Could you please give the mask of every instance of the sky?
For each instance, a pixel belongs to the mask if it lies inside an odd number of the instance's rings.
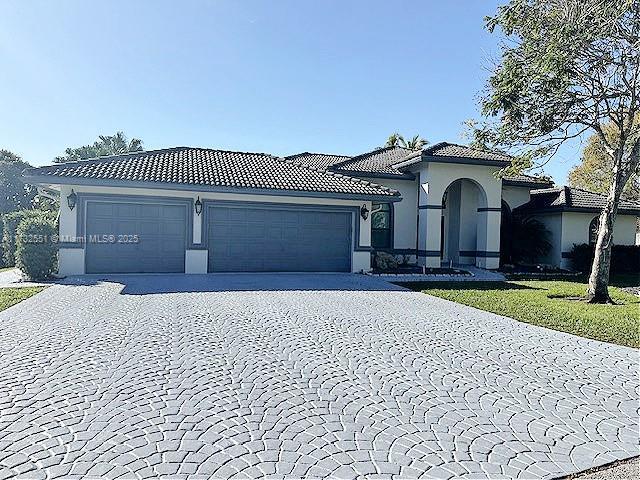
[[[347,154],[359,154],[381,145],[395,130],[408,137],[418,133],[431,142],[465,142],[463,121],[479,117],[478,98],[499,52],[497,36],[485,32],[483,18],[495,12],[498,2],[491,0],[350,1],[312,0],[70,1],[0,0],[0,148],[11,150],[33,165],[46,165],[66,148],[92,143],[100,135],[123,131],[130,137],[142,138],[146,150],[176,146],[194,146],[285,155],[305,151]],[[562,184],[570,167],[579,160],[581,144],[575,143],[564,148],[543,171]]]

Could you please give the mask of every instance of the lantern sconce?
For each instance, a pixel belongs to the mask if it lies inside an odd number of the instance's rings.
[[[194,205],[196,214],[199,216],[202,212],[203,205],[202,202],[198,195],[198,197]]]
[[[67,203],[70,210],[73,210],[76,205],[77,199],[77,194],[75,193],[73,189],[72,189],[71,193],[67,196]]]
[[[364,203],[360,209],[360,213],[361,217],[365,220],[367,220],[369,212],[369,210],[366,205]]]

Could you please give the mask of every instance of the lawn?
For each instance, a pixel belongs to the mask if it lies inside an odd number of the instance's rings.
[[[597,340],[638,348],[640,344],[640,298],[615,287],[610,287],[610,295],[618,305],[595,305],[565,298],[584,296],[586,284],[581,282],[563,281],[529,280],[525,281],[493,282],[473,282],[423,283],[403,284],[408,288],[516,319],[520,321]],[[611,283],[628,284],[625,281]]]
[[[0,289],[0,311],[4,310],[38,293],[43,290],[44,287],[26,287],[22,288],[4,288]]]

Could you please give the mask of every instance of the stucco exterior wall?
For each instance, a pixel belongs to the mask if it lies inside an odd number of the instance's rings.
[[[417,164],[412,170],[419,175],[419,206],[418,247],[422,264],[432,267],[440,266],[440,237],[441,207],[443,194],[451,183],[459,179],[467,179],[479,186],[482,192],[477,208],[480,208],[476,233],[476,265],[483,268],[499,268],[500,230],[502,189],[501,180],[494,176],[499,167],[480,165],[429,162]]]
[[[393,250],[416,250],[417,214],[417,208],[418,184],[416,180],[402,180],[359,177],[365,180],[397,190],[401,193],[402,201],[393,204]]]
[[[70,210],[65,200],[72,189],[78,194],[84,194],[168,197],[206,200],[217,200],[310,205],[360,207],[364,204],[371,211],[371,201],[336,199],[281,195],[271,195],[201,192],[162,189],[83,186],[65,186],[61,186],[60,219],[59,232],[62,242],[74,242],[76,237],[84,232],[76,232],[78,209]],[[354,239],[355,247],[352,253],[352,272],[370,271],[370,251],[357,251],[358,247],[366,248],[371,246],[371,238],[370,215],[366,220],[356,214],[354,221],[359,222],[359,238]],[[84,274],[84,248],[67,248],[64,244],[59,253],[59,273],[63,275],[73,275]],[[185,252],[185,273],[207,273],[207,250],[192,249]],[[202,224],[204,215],[197,215],[193,210],[193,243],[197,245],[202,242]]]
[[[562,212],[538,214],[532,216],[545,225],[550,232],[550,237],[552,248],[549,254],[540,260],[539,262],[569,269],[572,265],[568,256],[575,244],[589,243],[589,225],[593,218],[597,217],[598,213],[568,212]],[[618,215],[614,228],[614,244],[633,245],[635,241],[635,217],[631,215]]]
[[[521,205],[527,203],[530,199],[530,187],[524,187],[506,186],[502,185],[502,198],[512,210]]]
[[[562,212],[562,229],[561,252],[562,257],[560,264],[563,268],[570,268],[570,260],[566,257],[571,250],[574,244],[581,244],[589,242],[589,224],[599,214],[593,213],[571,212]],[[636,229],[635,224],[635,216],[629,215],[618,215],[615,222],[613,238],[614,244],[623,245],[634,245]]]

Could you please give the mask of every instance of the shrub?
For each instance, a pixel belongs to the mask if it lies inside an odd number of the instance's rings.
[[[636,245],[613,245],[612,249],[610,273],[636,273],[640,271],[640,246]],[[586,244],[574,244],[570,254],[570,259],[571,265],[574,270],[586,273],[590,272],[594,257],[595,249],[595,245],[590,245]]]
[[[54,222],[44,214],[38,217],[25,218],[21,221],[17,229],[15,258],[17,267],[31,280],[41,280],[50,277],[56,268],[57,242],[52,241],[57,234],[57,230]]]
[[[56,212],[33,209],[28,210],[21,210],[9,213],[3,216],[2,254],[2,259],[5,266],[15,266],[15,261],[16,240],[18,226],[25,218],[44,218],[53,222],[55,221]]]
[[[385,252],[376,252],[374,260],[374,264],[377,269],[384,271],[397,269],[398,265],[398,261],[395,256]]]
[[[526,262],[533,263],[546,255],[551,250],[552,246],[550,240],[551,233],[547,230],[544,224],[532,217],[523,217],[514,215],[509,225],[510,249],[510,262],[517,263]]]

